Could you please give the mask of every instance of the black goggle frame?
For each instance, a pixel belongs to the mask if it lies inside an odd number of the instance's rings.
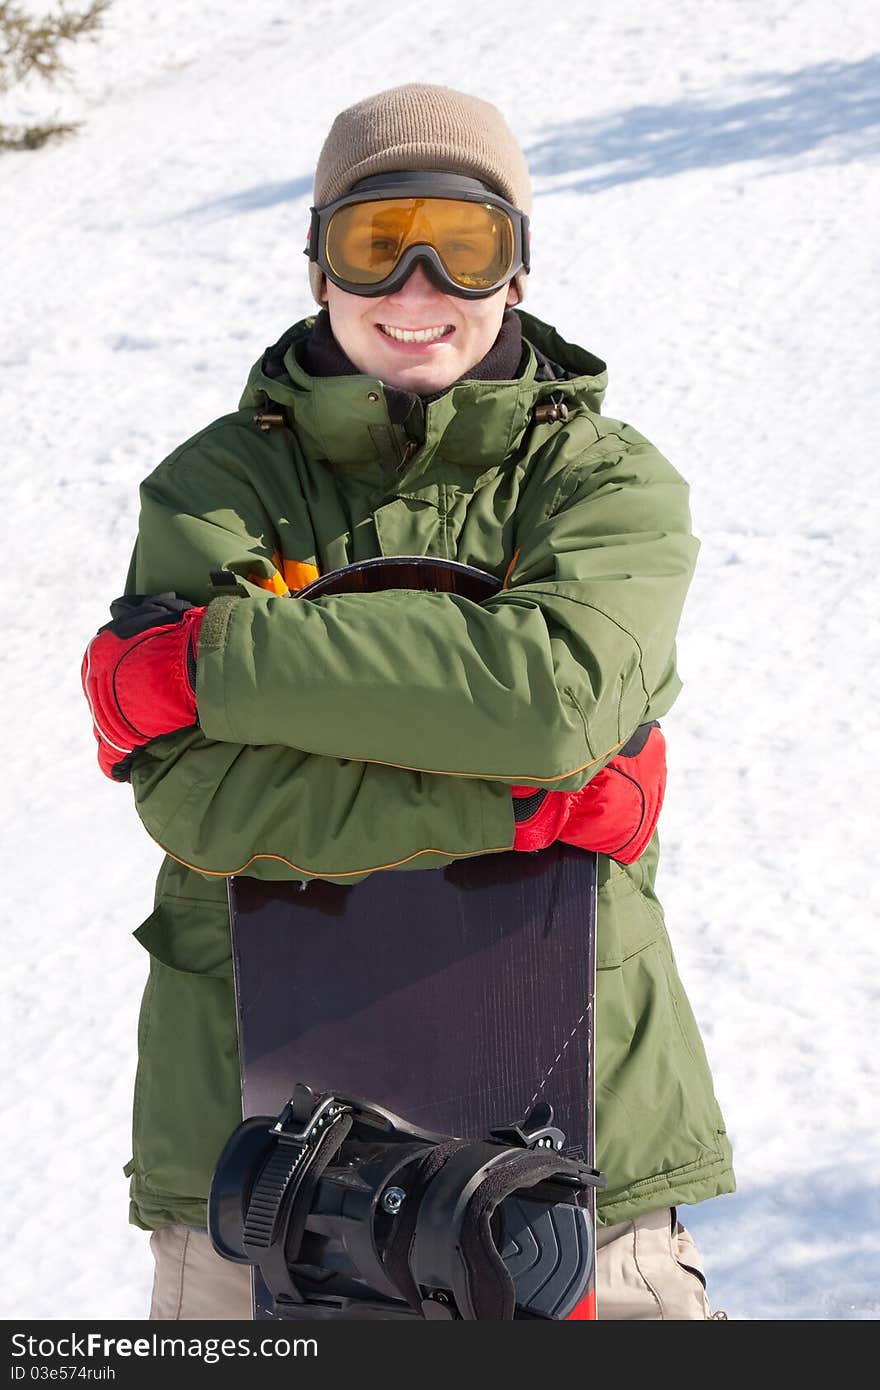
[[[478,180],[464,176],[432,172],[398,172],[373,176],[360,181],[347,194],[318,208],[312,206],[309,236],[304,252],[335,285],[349,293],[370,297],[395,293],[406,281],[417,262],[421,262],[428,276],[443,292],[467,299],[482,299],[494,294],[520,271],[530,272],[529,217]],[[415,244],[405,250],[389,275],[380,282],[367,285],[356,284],[339,276],[330,266],[326,253],[327,228],[334,213],[340,208],[357,203],[397,198],[429,198],[433,197],[492,204],[508,214],[513,229],[514,243],[512,267],[504,278],[487,288],[475,289],[462,286],[449,275],[436,249],[428,243]]]

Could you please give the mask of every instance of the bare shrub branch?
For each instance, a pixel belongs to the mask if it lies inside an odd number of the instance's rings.
[[[0,0],[0,95],[7,92],[33,74],[50,84],[67,72],[68,67],[61,53],[62,45],[71,43],[84,36],[95,35],[112,0],[92,0],[85,10],[70,11],[63,0],[55,12],[41,16],[30,15],[11,0]],[[36,149],[50,139],[64,136],[78,129],[80,123],[67,123],[54,119],[30,126],[12,126],[0,122],[0,149]]]
[[[0,150],[31,150],[39,148],[50,140],[56,138],[61,138],[74,132],[81,126],[80,122],[48,122],[29,126],[16,126],[0,123]]]

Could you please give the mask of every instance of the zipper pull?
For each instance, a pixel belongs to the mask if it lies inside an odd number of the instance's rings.
[[[404,447],[399,468],[399,472],[403,472],[415,453],[420,446],[417,440],[409,439]]]

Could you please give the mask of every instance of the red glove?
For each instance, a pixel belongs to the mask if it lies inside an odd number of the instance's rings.
[[[653,835],[661,809],[666,781],[665,740],[657,722],[641,725],[630,740],[588,785],[574,794],[512,786],[516,827],[513,849],[531,851],[544,849],[556,840],[603,853],[626,865],[633,862],[643,853]]]
[[[205,611],[170,593],[124,597],[111,604],[112,621],[100,629],[88,646],[82,664],[82,684],[92,715],[94,733],[99,745],[98,762],[104,774],[118,781],[128,781],[134,753],[155,738],[197,724],[195,690],[198,637]]]

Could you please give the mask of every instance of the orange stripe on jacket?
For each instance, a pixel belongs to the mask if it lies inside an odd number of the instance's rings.
[[[287,585],[291,592],[297,592],[311,583],[319,577],[319,570],[315,565],[304,562],[283,560],[280,567]]]
[[[319,577],[319,569],[312,564],[299,561],[287,561],[276,551],[272,557],[276,572],[268,578],[251,571],[247,576],[247,580],[272,593],[282,596],[298,592]]]
[[[253,572],[247,575],[247,581],[279,596],[286,596],[290,590],[278,570],[269,578],[257,574]]]
[[[519,558],[520,552],[520,548],[517,548],[506,571],[502,585],[502,590],[508,589],[508,583],[511,577],[513,571]]]

